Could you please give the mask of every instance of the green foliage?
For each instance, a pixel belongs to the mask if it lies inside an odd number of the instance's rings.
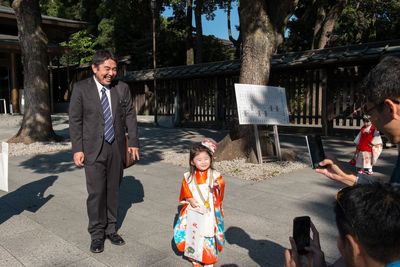
[[[370,0],[358,1],[354,0],[350,0],[343,12],[334,30],[332,38],[331,45],[344,45],[386,40],[400,38],[400,1],[396,0],[386,0],[382,1]]]
[[[95,46],[96,44],[93,36],[89,35],[87,31],[83,30],[72,34],[70,40],[66,42],[61,43],[61,45],[70,49],[68,56],[64,55],[60,60],[60,64],[81,64],[90,63],[92,59],[92,56],[95,51]]]
[[[3,6],[11,7],[12,0],[0,0],[0,5]]]
[[[45,14],[50,16],[59,17],[65,17],[64,6],[59,0],[41,0],[40,3],[41,10],[42,14]]]
[[[98,30],[99,34],[95,43],[104,48],[107,48],[111,50],[114,50],[115,46],[113,41],[114,31],[114,20],[105,18],[100,21],[100,22],[98,26]]]
[[[152,68],[152,11],[150,7],[150,1],[136,0],[104,0],[100,1],[94,0],[40,0],[42,14],[69,19],[83,20],[88,23],[87,29],[73,34],[68,41],[62,44],[70,49],[69,63],[80,64],[90,62],[92,53],[97,49],[102,48],[110,49],[120,56],[131,55],[132,69],[141,69]],[[157,67],[184,65],[186,54],[186,0],[157,0],[156,21],[157,34],[156,39]],[[231,59],[233,54],[231,47],[227,47],[214,37],[204,37],[204,62],[224,60]],[[214,19],[216,8],[226,6],[227,0],[203,0],[202,13],[210,20]],[[173,9],[173,16],[169,18],[159,16],[166,6]],[[65,55],[61,60],[64,65],[67,61]],[[193,0],[193,9],[196,5],[198,0]]]
[[[228,45],[228,46],[221,42],[222,41],[214,36],[205,36],[203,40],[204,44],[203,52],[204,54],[203,56],[204,62],[222,61],[227,60],[233,60],[235,56],[235,50],[233,46],[234,45]]]
[[[329,42],[329,47],[355,44],[400,38],[400,1],[396,0],[384,0],[380,1],[372,0],[348,0],[346,5],[336,23]],[[330,3],[328,0],[316,1],[300,0],[294,15],[289,22],[287,28],[289,35],[286,41],[284,51],[296,51],[310,49],[312,44],[314,27],[317,14],[317,10],[318,6],[323,6]]]

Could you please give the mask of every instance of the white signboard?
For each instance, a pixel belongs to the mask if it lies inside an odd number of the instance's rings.
[[[8,192],[8,143],[4,142],[3,141],[1,145],[0,162],[0,190],[2,190]]]
[[[235,84],[235,90],[237,105],[239,121],[240,124],[251,124],[274,125],[289,124],[289,119],[286,99],[285,88],[279,87],[244,84]]]

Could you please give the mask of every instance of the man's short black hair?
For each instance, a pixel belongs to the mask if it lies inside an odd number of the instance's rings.
[[[110,59],[116,62],[117,64],[117,58],[111,51],[107,50],[99,50],[93,55],[92,64],[93,64],[97,67],[103,63],[107,60]]]
[[[369,256],[379,262],[386,264],[400,259],[400,186],[385,184],[373,183],[375,184],[360,184],[343,189],[339,194],[335,205],[336,221],[340,237],[343,240],[348,233],[358,239],[361,245],[365,250]]]
[[[361,85],[361,90],[365,95],[369,101],[374,103],[379,104],[383,103],[385,99],[390,98],[400,98],[400,58],[393,56],[386,56],[372,69],[364,79]]]

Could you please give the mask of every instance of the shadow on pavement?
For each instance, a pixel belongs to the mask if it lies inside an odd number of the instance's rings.
[[[14,191],[9,193],[5,195],[0,198],[0,224],[6,221],[12,217],[21,213],[26,210],[34,213],[47,203],[47,202],[55,196],[51,194],[45,197],[44,196],[45,191],[54,184],[54,183],[58,178],[58,176],[49,176],[33,182],[24,185],[20,187]]]
[[[120,187],[119,196],[119,206],[118,210],[117,229],[120,229],[122,225],[128,211],[132,206],[133,204],[143,202],[144,196],[144,191],[143,186],[140,180],[135,179],[135,177],[131,176],[125,176],[122,180]]]
[[[285,248],[278,244],[268,240],[255,240],[250,237],[244,230],[238,227],[232,226],[227,229],[225,233],[226,240],[230,244],[235,244],[248,250],[248,254],[253,261],[261,266],[269,266],[284,262],[284,250]]]
[[[59,152],[48,154],[41,154],[35,155],[28,159],[20,163],[20,166],[24,168],[33,170],[36,173],[47,173],[56,174],[75,170],[76,168],[72,160],[72,155],[70,151],[59,151]]]

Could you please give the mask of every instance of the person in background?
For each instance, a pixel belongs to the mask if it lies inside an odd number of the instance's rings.
[[[362,106],[363,113],[369,116],[372,123],[375,127],[389,139],[391,143],[400,144],[400,58],[392,56],[387,56],[382,59],[368,74],[364,79],[361,86],[361,90],[365,95],[365,99]],[[331,179],[347,185],[353,185],[357,183],[371,183],[375,181],[371,176],[364,174],[357,174],[357,175],[345,173],[339,165],[330,159],[324,159],[319,165],[326,167],[315,170],[320,173]],[[400,157],[398,157],[395,167],[389,183],[400,183]]]
[[[348,267],[400,267],[400,186],[376,183],[370,184],[360,184],[353,186],[344,188],[337,193],[336,200],[334,208],[336,220],[336,224],[339,234],[337,245],[343,261],[344,265]],[[303,263],[297,251],[296,245],[292,237],[289,238],[292,249],[286,249],[284,253],[285,260],[284,267],[299,267],[303,266],[312,267],[323,267],[327,266],[325,261],[323,252],[320,245],[319,234],[316,228],[311,223],[311,228],[313,236],[310,242],[310,247],[306,247],[307,253],[305,262]]]
[[[353,160],[359,174],[363,174],[372,175],[373,171],[372,167],[376,162],[382,150],[382,139],[379,132],[371,122],[369,115],[363,115],[363,121],[364,125],[363,125],[354,141],[356,145],[356,151]]]
[[[90,252],[99,253],[103,251],[105,238],[109,239],[112,244],[122,246],[125,242],[117,232],[116,225],[120,182],[123,175],[123,164],[125,160],[125,135],[127,130],[129,139],[128,144],[128,150],[134,159],[139,160],[139,147],[136,114],[133,108],[131,95],[128,85],[122,82],[113,80],[117,74],[117,59],[112,53],[106,50],[99,50],[94,54],[92,65],[93,76],[76,83],[73,88],[69,110],[69,127],[72,146],[73,159],[76,167],[84,167],[88,194],[87,203],[87,209],[89,220],[88,230],[91,237]]]

